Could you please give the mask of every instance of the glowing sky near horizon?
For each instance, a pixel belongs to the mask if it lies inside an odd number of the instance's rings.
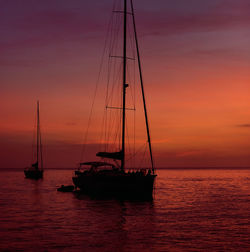
[[[136,19],[142,58],[146,97],[148,102],[153,148],[157,166],[165,167],[232,166],[250,166],[250,9],[250,2],[246,0],[199,0],[185,1],[161,0],[155,1],[143,0],[135,0]],[[100,63],[107,26],[112,9],[113,0],[95,1],[66,0],[22,1],[1,1],[0,16],[0,119],[0,167],[22,167],[29,165],[33,132],[36,99],[40,99],[43,135],[46,148],[45,161],[47,167],[73,167],[79,160],[82,138],[87,122]],[[99,130],[92,126],[90,134],[95,135]]]

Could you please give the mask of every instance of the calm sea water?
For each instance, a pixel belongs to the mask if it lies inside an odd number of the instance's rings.
[[[213,169],[209,170],[188,170],[158,170],[154,200],[145,202],[111,200],[100,200],[92,199],[86,196],[78,196],[72,193],[61,193],[56,191],[57,186],[64,184],[71,184],[72,170],[45,170],[44,180],[36,181],[25,179],[22,171],[0,171],[1,180],[0,187],[0,250],[17,251],[143,251],[250,251],[250,170],[232,170],[228,169],[220,170]]]

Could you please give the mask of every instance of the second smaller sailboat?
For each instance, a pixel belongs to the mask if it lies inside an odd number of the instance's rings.
[[[32,166],[24,169],[24,173],[26,178],[34,179],[38,179],[43,178],[43,163],[42,148],[41,133],[40,128],[40,124],[39,105],[39,101],[37,101],[37,113],[36,132],[36,162],[31,165]]]

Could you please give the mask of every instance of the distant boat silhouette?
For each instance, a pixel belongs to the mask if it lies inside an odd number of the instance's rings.
[[[24,169],[24,173],[26,178],[34,179],[38,179],[43,178],[43,166],[42,147],[41,137],[40,124],[39,105],[39,101],[37,101],[37,113],[36,132],[36,162],[31,165],[32,166]],[[39,167],[40,165],[40,169]]]
[[[121,133],[121,145],[118,151],[114,152],[99,152],[95,155],[106,160],[113,160],[114,164],[106,161],[96,161],[80,163],[80,169],[75,172],[75,176],[73,176],[73,182],[76,188],[79,188],[86,193],[98,195],[109,195],[129,197],[133,196],[141,198],[148,197],[152,197],[152,194],[154,186],[155,177],[156,177],[153,159],[150,134],[148,120],[144,91],[140,57],[137,36],[134,13],[133,4],[132,0],[130,2],[131,12],[128,12],[127,4],[127,0],[124,0],[124,11],[114,11],[123,14],[123,57],[113,56],[112,57],[122,58],[123,63],[122,66],[123,71],[122,76],[122,107],[113,109],[120,109],[121,113]],[[127,30],[127,18],[128,14],[132,16],[133,32],[137,57],[141,91],[142,96],[145,120],[148,146],[150,156],[151,168],[130,172],[126,171],[125,162],[125,141],[127,132],[125,130],[125,126],[126,110],[128,109],[126,106],[126,90],[129,86],[127,83]],[[85,167],[88,169],[80,170]]]

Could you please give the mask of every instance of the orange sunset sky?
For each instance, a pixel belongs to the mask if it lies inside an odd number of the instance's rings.
[[[156,167],[250,167],[250,0],[196,0],[188,1],[160,0],[156,1],[144,0],[135,0],[134,3],[141,54],[153,149]],[[80,160],[83,136],[86,128],[98,73],[109,18],[112,12],[113,0],[93,1],[66,0],[22,1],[2,1],[0,11],[0,146],[0,168],[22,168],[30,164],[36,111],[36,101],[40,99],[41,109],[41,123],[44,148],[45,167],[75,167]],[[93,151],[98,142],[99,127],[95,124],[91,127],[89,149]],[[100,91],[96,104],[102,106]]]

